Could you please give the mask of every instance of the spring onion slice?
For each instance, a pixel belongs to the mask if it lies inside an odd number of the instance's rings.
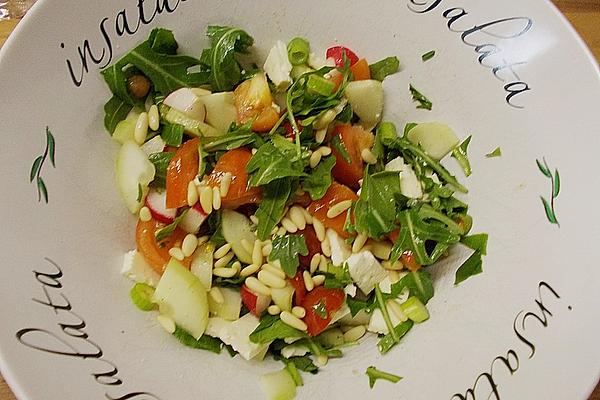
[[[420,323],[428,319],[429,319],[429,313],[427,309],[420,300],[416,296],[409,297],[404,303],[403,302],[400,306],[402,310],[409,319],[417,323]]]
[[[306,40],[300,37],[294,37],[289,43],[287,48],[288,52],[288,56],[290,63],[294,66],[306,64],[308,60],[309,56],[310,49],[309,44]]]
[[[157,305],[152,301],[152,297],[154,293],[155,289],[151,286],[143,283],[136,283],[130,291],[130,297],[132,301],[140,310],[145,311],[150,311],[156,309]]]

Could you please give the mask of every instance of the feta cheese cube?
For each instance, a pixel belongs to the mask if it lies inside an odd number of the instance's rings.
[[[366,250],[363,250],[350,256],[347,260],[348,268],[350,274],[353,280],[356,284],[365,294],[369,294],[374,289],[375,285],[385,279],[388,275],[387,271],[383,268],[371,252]]]
[[[351,246],[335,231],[329,228],[326,232],[326,235],[329,240],[332,254],[331,259],[334,266],[341,266],[352,254]]]
[[[122,274],[135,282],[147,284],[154,287],[158,284],[160,277],[158,273],[149,265],[141,254],[136,250],[132,250],[124,255],[123,265],[121,271]]]
[[[353,297],[356,296],[357,287],[353,284],[349,284],[344,287],[344,293],[349,296]]]
[[[279,90],[286,90],[291,84],[292,80],[290,74],[292,67],[288,57],[287,47],[280,39],[270,51],[264,64],[263,68],[269,78]]]
[[[309,351],[307,347],[307,346],[300,344],[291,344],[286,346],[281,350],[281,354],[284,358],[288,358],[296,356],[302,356],[306,355]]]
[[[247,314],[236,321],[227,321],[219,317],[210,318],[205,332],[209,336],[217,337],[227,344],[232,346],[244,359],[249,360],[264,353],[265,350],[271,343],[260,344],[254,343],[250,341],[249,336],[256,328],[260,322],[258,318],[251,314]]]
[[[403,195],[409,198],[419,198],[423,197],[423,193],[421,185],[414,171],[410,165],[405,164],[402,157],[397,157],[386,164],[385,169],[387,171],[396,171],[400,172],[400,188]]]

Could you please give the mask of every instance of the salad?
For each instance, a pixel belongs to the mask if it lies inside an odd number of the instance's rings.
[[[441,123],[409,123],[399,132],[393,122],[382,122],[384,103],[383,79],[399,71],[399,61],[394,55],[371,64],[346,47],[336,45],[323,52],[311,48],[307,40],[298,36],[287,43],[277,41],[261,64],[242,64],[240,55],[249,52],[255,40],[240,28],[210,25],[206,31],[211,44],[197,58],[177,53],[178,45],[170,30],[155,28],[147,39],[101,72],[113,96],[105,105],[105,127],[120,146],[116,162],[117,184],[127,208],[138,217],[135,232],[136,248],[125,255],[123,273],[136,281],[129,295],[136,306],[145,311],[158,311],[157,322],[185,345],[218,353],[224,349],[249,361],[272,357],[283,362],[286,368],[261,377],[261,384],[268,398],[292,399],[303,380],[301,372],[313,373],[369,333],[379,335],[378,350],[387,354],[414,326],[430,318],[426,305],[435,292],[427,269],[460,241],[475,252],[456,272],[456,284],[479,272],[488,235],[468,235],[472,224],[467,205],[455,195],[468,191],[439,161],[451,153],[468,176],[471,172],[466,150],[471,137],[461,142],[451,128]],[[371,387],[377,378],[398,382],[399,376],[370,367],[366,370]],[[431,109],[431,102],[411,84],[409,92],[420,108]],[[422,57],[424,62],[434,56],[431,51]]]

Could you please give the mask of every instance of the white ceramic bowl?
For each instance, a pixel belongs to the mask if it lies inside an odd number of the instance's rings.
[[[371,61],[397,54],[404,71],[386,80],[386,118],[396,122],[437,120],[446,122],[463,136],[474,134],[470,149],[474,172],[467,182],[475,230],[490,233],[489,251],[484,263],[485,273],[454,288],[452,271],[436,268],[436,297],[430,302],[431,320],[415,328],[392,353],[380,357],[372,339],[346,351],[345,358],[331,361],[321,374],[307,378],[298,398],[497,399],[586,399],[600,374],[600,301],[596,246],[600,243],[599,176],[595,168],[600,141],[600,79],[597,65],[569,25],[550,3],[542,0],[501,2],[420,0],[366,2],[166,0],[139,2],[145,10],[144,24],[135,0],[76,1],[39,1],[0,52],[0,163],[2,238],[0,256],[0,368],[19,399],[184,399],[263,398],[256,381],[260,374],[280,367],[272,362],[257,364],[185,348],[163,332],[152,315],[138,312],[128,299],[129,282],[119,274],[122,254],[133,246],[134,219],[121,203],[113,178],[116,147],[104,130],[102,106],[109,95],[98,69],[144,39],[153,26],[172,28],[184,51],[198,54],[205,44],[204,31],[208,23],[239,25],[255,37],[260,57],[276,40],[306,36],[315,50],[335,43],[346,44]],[[39,173],[47,189],[48,202],[38,200],[38,186],[28,178],[33,161],[46,149],[46,126],[55,137],[55,167],[47,157]],[[535,164],[545,159],[552,175],[560,174],[562,188],[552,204],[559,226],[548,221],[540,196],[551,200],[552,182]],[[370,364],[405,377],[396,385],[380,382],[370,391],[364,371]],[[407,91],[411,82],[433,100],[433,111],[416,110]],[[125,14],[132,33],[116,34]],[[499,146],[503,157],[486,159],[485,154]],[[423,64],[421,54],[433,49],[437,56]],[[154,2],[163,6],[160,15],[152,10]],[[82,65],[78,50],[86,54],[87,65]]]

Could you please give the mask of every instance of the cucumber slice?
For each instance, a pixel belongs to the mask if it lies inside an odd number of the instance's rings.
[[[241,262],[248,264],[252,264],[252,254],[246,250],[242,244],[243,239],[247,240],[249,244],[254,244],[256,237],[255,233],[251,230],[251,221],[244,215],[232,210],[226,209],[222,210],[221,223],[221,228],[224,239],[231,244],[233,252]]]
[[[236,122],[237,116],[237,109],[234,103],[234,97],[233,92],[222,92],[205,95],[201,98],[206,110],[206,116],[205,121],[216,129],[220,134],[225,134],[228,130],[232,122]]]
[[[260,385],[268,400],[293,400],[296,394],[296,385],[290,373],[285,369],[263,375],[260,379]]]
[[[436,160],[440,160],[454,149],[460,142],[453,130],[448,125],[437,122],[429,122],[427,123],[421,123],[410,130],[407,134],[408,140],[414,144],[421,146],[426,153]]]
[[[286,286],[283,288],[271,288],[271,297],[275,305],[276,305],[283,311],[291,311],[292,307],[292,303],[294,291],[294,288],[291,286]]]
[[[199,339],[204,333],[208,322],[209,310],[207,292],[201,281],[180,263],[176,259],[171,259],[168,264],[158,284],[153,297],[155,303],[159,304],[159,310],[161,314],[169,317],[180,327],[191,334],[194,338]]]
[[[220,136],[221,133],[211,126],[201,121],[190,118],[185,114],[175,109],[167,107],[163,104],[160,109],[162,118],[169,123],[183,125],[186,133],[192,136],[199,137],[213,137]]]
[[[226,288],[219,288],[224,298],[224,302],[220,304],[214,301],[210,295],[209,298],[209,306],[211,315],[222,318],[225,320],[233,321],[238,320],[240,315],[242,302],[240,292],[238,289]]]
[[[340,328],[331,328],[317,336],[317,341],[324,346],[329,347],[335,347],[340,346],[344,344],[344,340],[343,333]]]
[[[206,290],[210,290],[212,283],[213,255],[216,246],[209,242],[201,245],[195,252],[191,264],[191,271],[202,283]]]
[[[148,185],[154,179],[155,173],[155,166],[149,161],[145,152],[135,143],[131,141],[126,141],[119,151],[116,161],[116,170],[117,184],[127,208],[134,214],[138,212],[144,203],[145,197],[149,190]]]
[[[135,128],[137,121],[133,119],[124,119],[118,123],[112,136],[112,138],[118,142],[118,143],[123,144],[128,141],[134,141],[134,136]]]
[[[380,120],[382,116],[384,100],[384,95],[382,83],[376,80],[362,80],[350,82],[347,86],[344,93],[355,114],[359,117],[364,125],[375,126]]]

